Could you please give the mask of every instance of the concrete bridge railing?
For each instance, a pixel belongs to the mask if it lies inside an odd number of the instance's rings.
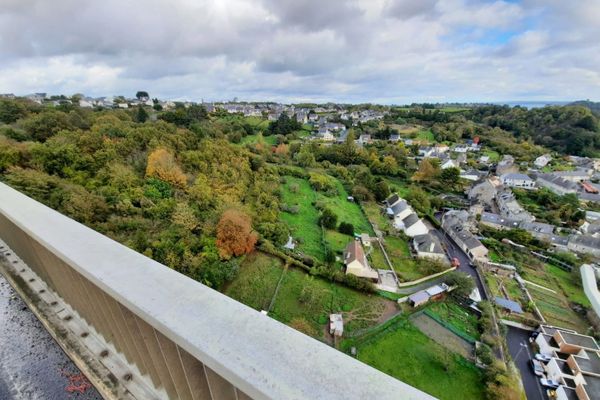
[[[54,320],[64,324],[57,335],[75,335],[84,347],[93,335],[107,345],[87,346],[89,366],[98,361],[114,374],[116,384],[123,384],[130,398],[211,399],[428,399],[432,397],[400,381],[394,379],[158,263],[0,183],[0,238],[4,244],[0,250],[4,263],[0,271],[11,276],[11,281],[44,313],[58,307]],[[106,349],[114,350],[126,366],[117,367],[118,361],[111,360]],[[72,328],[69,323],[79,319],[87,328]]]

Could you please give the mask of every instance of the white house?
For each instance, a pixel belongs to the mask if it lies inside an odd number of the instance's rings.
[[[546,166],[552,159],[551,155],[550,154],[546,154],[536,158],[535,162],[534,160],[534,165],[538,168],[542,168]]]
[[[416,235],[413,239],[413,246],[419,258],[426,258],[435,260],[441,262],[445,264],[449,264],[449,261],[439,240],[437,237],[430,233],[420,235]]]
[[[453,168],[459,168],[460,166],[458,161],[457,160],[449,159],[445,161],[440,165],[441,170],[442,169]]]
[[[503,185],[510,187],[513,187],[527,189],[535,189],[536,185],[535,181],[527,175],[519,173],[508,173],[501,176],[500,179]]]
[[[425,234],[429,231],[427,227],[413,210],[411,213],[401,220],[395,219],[393,224],[396,229],[401,230],[409,237],[413,237]]]

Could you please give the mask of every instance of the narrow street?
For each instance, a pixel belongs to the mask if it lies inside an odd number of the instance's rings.
[[[0,399],[5,400],[38,399],[62,399],[101,400],[102,398],[93,386],[83,377],[78,369],[62,350],[1,274],[0,276]]]
[[[520,329],[512,327],[508,327],[506,338],[509,351],[514,362],[519,370],[525,391],[528,400],[547,400],[548,398],[541,386],[539,382],[539,378],[534,374],[530,365],[530,360],[534,355],[533,351],[530,346],[529,339],[530,332]]]

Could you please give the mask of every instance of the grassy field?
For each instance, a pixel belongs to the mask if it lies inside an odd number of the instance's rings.
[[[467,311],[451,300],[446,300],[448,301],[432,303],[428,308],[428,310],[438,316],[443,321],[471,337],[478,340],[481,335],[477,316]]]
[[[370,263],[371,267],[375,269],[383,269],[388,270],[389,266],[386,261],[383,253],[380,247],[377,243],[373,243],[373,245],[369,251],[369,256],[368,256]]]
[[[420,130],[417,134],[416,139],[418,140],[427,141],[432,143],[435,142],[435,139],[433,134],[431,130],[429,129],[425,130]]]
[[[374,233],[366,217],[361,210],[358,204],[347,200],[348,194],[339,180],[335,179],[338,195],[330,197],[326,196],[319,192],[316,192],[316,197],[318,201],[323,203],[337,214],[338,218],[338,222],[344,222],[351,223],[354,227],[356,233],[367,233],[373,237]]]
[[[325,238],[331,249],[339,255],[343,252],[348,243],[354,238],[352,237],[341,233],[334,230],[326,230],[325,234]]]
[[[255,252],[246,256],[240,267],[240,271],[238,277],[223,289],[225,294],[257,310],[267,309],[275,290],[275,288],[283,270],[281,260],[277,258],[269,256],[263,253]]]
[[[472,364],[460,356],[451,352],[430,339],[405,319],[398,319],[397,323],[392,324],[381,330],[344,344],[345,347],[356,346],[358,359],[371,366],[443,400],[459,400],[482,399],[484,387],[482,373]]]
[[[263,143],[266,145],[274,145],[277,143],[277,139],[275,135],[268,136],[264,136],[260,133],[256,135],[250,135],[243,137],[240,143],[243,145],[248,144],[252,144]]]
[[[385,231],[391,231],[392,227],[391,222],[389,218],[382,214],[382,208],[376,203],[372,201],[368,202],[364,202],[361,204],[369,220],[375,224],[380,230]]]
[[[376,325],[386,309],[386,303],[392,303],[375,295],[368,295],[309,275],[297,269],[291,268],[285,274],[271,314],[272,317],[284,323],[288,323],[294,319],[300,318],[305,320],[319,332],[318,337],[322,337],[322,331],[328,321],[328,317],[330,313],[342,312],[344,319],[344,331],[350,334],[353,330],[370,327]]]
[[[545,264],[543,269],[535,270],[524,266],[523,270],[522,277],[527,280],[549,288],[555,290],[563,295],[567,301],[581,304],[585,306],[589,307],[590,303],[575,276],[569,272],[550,264]]]
[[[487,149],[483,151],[483,155],[485,155],[489,157],[491,163],[498,162],[500,159],[500,154],[497,152],[496,151]]]
[[[287,212],[281,212],[281,219],[289,225],[292,236],[299,241],[298,250],[317,258],[322,261],[325,256],[325,251],[321,239],[322,235],[321,228],[318,223],[319,216],[319,212],[312,204],[317,198],[316,194],[310,186],[307,180],[288,176],[281,190],[282,196],[282,203],[288,206],[297,206],[299,211],[295,214]],[[291,186],[298,188],[297,192],[292,192]]]

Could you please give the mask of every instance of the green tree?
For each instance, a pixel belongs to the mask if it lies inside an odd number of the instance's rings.
[[[350,223],[346,222],[342,222],[339,224],[338,231],[341,233],[352,236],[354,235],[354,226]]]
[[[142,105],[139,105],[136,114],[136,121],[140,123],[143,123],[147,121],[149,117],[148,114]]]
[[[337,224],[337,216],[332,210],[328,208],[324,208],[321,213],[319,220],[319,223],[324,227],[328,229],[335,229],[335,228]]]
[[[447,285],[456,287],[455,288],[452,293],[458,296],[463,297],[468,297],[471,293],[475,287],[475,282],[471,276],[463,272],[453,271],[447,274],[446,274],[444,279]]]

